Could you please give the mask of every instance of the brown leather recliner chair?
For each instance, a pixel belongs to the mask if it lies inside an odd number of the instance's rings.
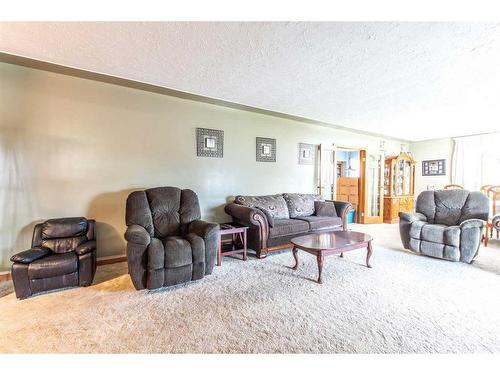
[[[32,248],[17,254],[11,257],[12,264],[12,275],[16,297],[20,299],[24,299],[36,293],[65,287],[82,286],[91,286],[95,274],[96,262],[95,221],[80,217],[68,218],[51,219],[35,226],[32,241]]]
[[[206,275],[211,274],[214,267],[219,237],[219,224],[200,220],[200,209],[197,195],[192,190],[173,187],[159,187],[140,191],[132,192],[128,197],[126,204],[126,219],[127,229],[125,235],[127,242],[127,255],[129,274],[136,289],[152,289],[184,283],[202,278]]]

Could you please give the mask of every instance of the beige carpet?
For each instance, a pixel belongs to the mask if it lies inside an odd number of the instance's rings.
[[[134,290],[127,274],[125,263],[100,267],[94,285],[88,288],[78,288],[49,293],[21,301],[15,299],[10,282],[0,284],[0,352],[109,352],[172,353],[183,352],[228,353],[235,352],[286,353],[309,352],[332,353],[363,353],[500,352],[500,247],[498,241],[492,241],[490,247],[482,250],[474,265],[447,262],[417,255],[401,250],[396,225],[356,226],[352,229],[362,229],[376,237],[371,270],[364,266],[365,250],[348,252],[344,258],[326,257],[323,286],[313,282],[317,274],[315,257],[299,252],[302,263],[297,273],[291,270],[292,254],[288,251],[260,260],[251,257],[247,262],[225,258],[222,267],[217,267],[213,275],[195,283],[151,292]]]

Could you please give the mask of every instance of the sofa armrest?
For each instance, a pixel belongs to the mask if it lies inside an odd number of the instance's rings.
[[[13,262],[28,264],[47,255],[52,252],[48,249],[39,247],[37,247],[15,254],[9,259]]]
[[[196,220],[192,222],[191,222],[188,227],[188,231],[189,233],[193,233],[205,239],[209,237],[218,233],[219,229],[219,224],[205,221],[201,220]]]
[[[96,250],[96,241],[94,240],[90,240],[92,241],[88,241],[78,246],[75,251],[79,256],[82,255],[89,253]]]
[[[125,239],[129,242],[135,243],[135,244],[147,246],[151,241],[151,237],[145,228],[141,226],[134,224],[129,226],[128,226],[126,231],[124,235]]]
[[[417,212],[399,212],[399,218],[407,221],[410,223],[414,222],[415,221],[427,221],[427,217],[421,213]]]
[[[482,229],[484,225],[485,222],[483,220],[479,219],[468,219],[470,220],[466,220],[460,223],[460,228],[461,230],[471,228],[478,228]]]
[[[268,227],[267,219],[265,215],[261,210],[241,205],[240,204],[230,203],[225,206],[225,212],[229,215],[238,220],[235,221],[248,226],[260,226],[264,225]]]
[[[350,202],[344,201],[326,200],[334,203],[337,214],[337,216],[341,218],[342,220],[342,224],[343,230],[347,230],[347,216],[351,208],[352,208],[352,204]]]

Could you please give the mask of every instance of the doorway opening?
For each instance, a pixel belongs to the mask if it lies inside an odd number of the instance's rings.
[[[351,212],[348,218],[350,222],[359,222],[358,215],[359,217],[360,187],[360,150],[355,150],[342,148],[338,148],[335,150],[336,172],[336,195],[335,199],[341,201],[346,201],[351,202],[354,212]]]
[[[379,151],[374,152],[361,148],[322,144],[318,148],[317,170],[318,174],[318,194],[322,195],[324,199],[346,201],[352,204],[354,211],[349,214],[348,218],[349,222],[368,224],[373,223],[383,223],[383,176],[384,154]]]

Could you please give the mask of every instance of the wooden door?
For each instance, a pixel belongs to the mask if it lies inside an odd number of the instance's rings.
[[[364,203],[362,208],[360,208],[360,222],[366,224],[383,222],[383,191],[383,175],[384,157],[382,153],[367,152],[365,149],[360,151],[361,170],[363,190],[361,195],[361,199]]]

